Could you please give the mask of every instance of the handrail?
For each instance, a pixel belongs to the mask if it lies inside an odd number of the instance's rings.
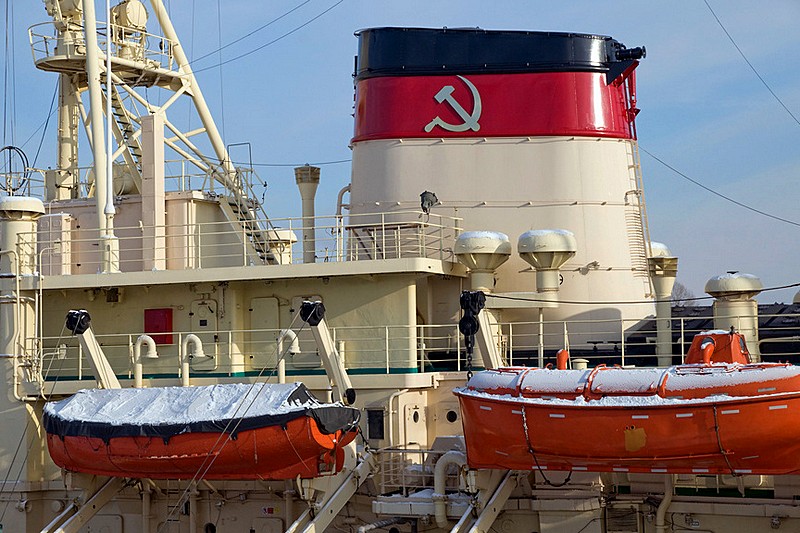
[[[455,261],[451,254],[452,244],[460,230],[460,218],[432,215],[428,221],[420,221],[418,211],[399,211],[390,213],[349,215],[345,224],[334,216],[314,216],[318,237],[316,255],[323,262],[335,262],[418,257]],[[245,245],[247,235],[241,225],[233,221],[215,221],[189,224],[168,224],[156,226],[119,226],[115,228],[120,250],[120,270],[124,272],[144,271],[146,252],[153,253],[152,249],[144,250],[144,239],[146,234],[163,234],[165,239],[160,240],[168,271],[216,267],[246,267],[252,265],[252,257]],[[38,270],[46,275],[94,274],[102,263],[96,245],[100,234],[96,229],[63,229],[56,239],[64,245],[61,249],[42,250]],[[277,253],[286,252],[294,264],[302,260],[297,239],[284,237],[281,228],[287,228],[295,235],[303,230],[302,218],[253,220],[253,224],[263,228],[265,237]],[[70,265],[66,271],[58,270],[55,265]],[[66,260],[63,254],[71,255]]]
[[[386,374],[399,370],[409,372],[447,370],[456,371],[463,368],[460,338],[455,324],[427,325],[419,327],[404,325],[348,326],[331,327],[331,332],[337,341],[347,344],[347,369],[376,374]],[[281,329],[212,330],[198,335],[209,350],[218,355],[216,375],[258,371],[275,367],[277,363],[277,340]],[[538,322],[499,323],[502,336],[512,337],[505,346],[507,359],[516,364],[531,364],[538,359]],[[577,334],[581,326],[592,324],[599,330],[612,331],[607,327],[613,320],[569,322],[573,337],[570,343],[572,353],[591,360],[591,367],[604,363],[619,363],[609,342],[601,344],[612,349],[599,351],[593,356],[593,344],[582,339],[592,339],[592,333]],[[46,357],[64,358],[58,365],[63,376],[82,376],[81,354],[75,341],[62,338],[44,337],[36,344]],[[118,376],[131,371],[130,347],[140,333],[120,333],[98,335]],[[148,362],[148,372],[176,380],[181,375],[179,351],[179,344],[158,346],[161,360]],[[296,373],[313,373],[320,370],[307,360],[315,352],[314,339],[307,332],[298,334],[298,342],[304,358],[301,362],[287,357],[287,370]],[[774,359],[800,354],[800,338],[780,333],[787,328],[762,328],[762,346],[787,342],[793,354],[771,354]],[[545,360],[553,360],[558,349],[564,345],[563,321],[546,322]],[[650,348],[651,355],[637,355],[638,363],[655,366],[657,362],[652,343],[642,342],[630,337],[623,337],[617,344],[624,344],[629,353],[639,353]],[[800,315],[767,315],[762,317],[799,318]],[[171,332],[182,341],[190,332]],[[56,344],[68,342],[66,353]],[[683,326],[682,330],[689,334],[700,333]],[[618,330],[619,324],[614,322],[613,329]],[[634,321],[626,321],[630,327]]]

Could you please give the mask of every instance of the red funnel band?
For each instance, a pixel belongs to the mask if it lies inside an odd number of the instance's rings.
[[[353,142],[380,139],[403,138],[568,136],[584,136],[631,139],[633,112],[629,111],[626,96],[626,84],[607,85],[605,73],[585,72],[550,72],[515,74],[479,74],[460,76],[426,76],[378,77],[361,80],[357,85],[355,134]]]

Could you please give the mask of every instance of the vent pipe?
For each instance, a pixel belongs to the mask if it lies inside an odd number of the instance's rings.
[[[536,291],[546,298],[550,297],[554,299],[560,285],[559,270],[563,264],[575,255],[577,250],[577,244],[574,234],[568,230],[554,229],[533,230],[523,233],[518,239],[518,255],[535,269],[536,275]]]
[[[314,263],[316,258],[315,249],[315,209],[314,205],[316,192],[320,179],[320,168],[306,164],[306,165],[294,169],[296,181],[300,192],[302,203],[302,214],[303,226],[302,230],[303,250],[303,263]]]
[[[725,274],[713,277],[705,285],[704,291],[714,297],[715,301],[713,305],[714,327],[721,330],[728,330],[732,327],[743,334],[747,342],[752,361],[758,363],[761,359],[758,344],[758,304],[753,298],[763,290],[762,282],[758,277],[751,274],[730,271]]]
[[[471,231],[460,234],[455,243],[454,252],[458,260],[469,269],[471,290],[475,291],[492,292],[494,288],[494,278],[495,270],[509,259],[512,249],[508,236],[502,233],[489,231]]]
[[[652,257],[648,257],[649,272],[656,299],[656,327],[657,331],[656,350],[658,361],[658,366],[670,366],[672,362],[672,334],[671,323],[672,317],[671,300],[672,292],[677,274],[678,258],[673,256],[665,245],[657,242],[651,242]]]

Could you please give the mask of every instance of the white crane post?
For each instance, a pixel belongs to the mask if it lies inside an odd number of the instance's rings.
[[[72,310],[67,314],[66,323],[66,328],[78,337],[81,345],[87,354],[87,358],[97,381],[99,387],[105,389],[119,389],[121,386],[109,362],[94,335],[90,327],[91,319],[89,313],[84,310]]]
[[[301,319],[310,326],[328,377],[334,389],[334,398],[349,406],[355,402],[356,393],[347,374],[324,319],[325,309],[322,302],[316,302],[304,301],[301,307],[300,312]]]

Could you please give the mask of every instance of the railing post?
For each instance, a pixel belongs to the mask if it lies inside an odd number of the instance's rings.
[[[343,223],[341,215],[337,215],[335,224],[336,240],[336,254],[337,262],[342,262],[344,253],[343,248]]]
[[[539,317],[538,340],[538,364],[539,368],[544,368],[544,333],[543,320],[544,314],[543,309],[541,306],[539,309]]]
[[[390,347],[389,338],[389,327],[385,326],[385,345],[386,367],[386,373],[389,374],[390,372],[390,364],[389,345]]]
[[[514,365],[513,360],[513,323],[508,323],[508,332],[509,341],[508,339],[509,355],[509,363],[512,367]]]
[[[242,266],[247,266],[247,251],[248,237],[246,231],[246,227],[247,221],[241,225],[241,230],[242,236],[241,234],[242,248],[242,257],[243,261]]]
[[[386,227],[385,214],[381,212],[381,251],[382,259],[386,259]]]
[[[183,380],[183,333],[178,333],[178,379]]]
[[[681,346],[681,362],[685,364],[685,357],[686,353],[685,344],[685,321],[684,317],[681,317],[680,322]]]

